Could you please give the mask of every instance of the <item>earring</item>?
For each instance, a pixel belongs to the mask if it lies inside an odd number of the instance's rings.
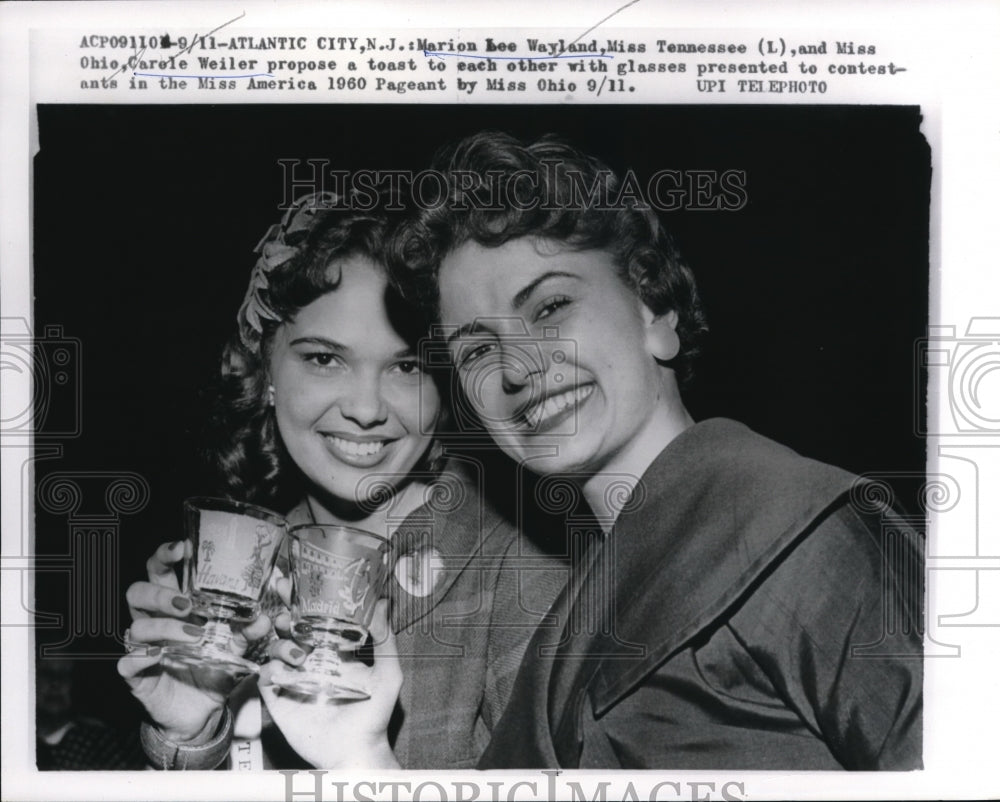
[[[268,393],[268,405],[272,407],[275,405],[275,389],[273,385],[269,385],[267,389]]]

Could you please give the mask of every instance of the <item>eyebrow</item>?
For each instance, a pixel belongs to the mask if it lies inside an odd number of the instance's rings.
[[[349,352],[352,350],[349,346],[334,340],[317,336],[306,336],[297,338],[291,341],[288,345],[293,346],[303,344],[317,345],[344,352]]]
[[[461,326],[451,333],[446,338],[446,344],[450,344],[455,340],[465,336],[489,330],[485,325],[484,327],[478,319],[472,323]]]
[[[539,286],[549,280],[557,278],[567,278],[580,280],[580,276],[564,271],[547,271],[533,280],[514,295],[512,302],[512,308],[519,311]],[[446,338],[446,342],[450,343],[458,338],[483,331],[489,331],[489,329],[482,325],[479,320],[459,327]]]
[[[563,271],[547,271],[532,281],[514,295],[512,302],[512,308],[516,310],[520,309],[542,283],[554,278],[562,278],[581,279],[577,275]]]

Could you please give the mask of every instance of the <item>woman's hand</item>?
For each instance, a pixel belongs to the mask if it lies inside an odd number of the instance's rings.
[[[161,664],[163,642],[197,643],[202,635],[202,628],[190,618],[191,603],[188,597],[180,593],[174,566],[183,559],[187,544],[181,541],[161,545],[147,563],[148,581],[131,584],[126,593],[132,623],[130,627],[130,645],[138,647],[118,661],[118,671],[166,738],[176,743],[198,745],[211,740],[219,726],[225,701],[235,684],[234,680],[223,672],[206,667],[185,667]],[[270,620],[262,616],[234,636],[233,647],[241,655],[248,642],[268,635]]]
[[[388,744],[387,728],[400,691],[402,676],[395,640],[387,619],[388,604],[383,599],[376,606],[370,630],[374,643],[374,664],[370,667],[358,660],[344,660],[344,673],[367,684],[373,694],[367,700],[328,700],[324,698],[309,698],[280,689],[270,681],[275,673],[298,667],[305,658],[305,653],[294,641],[282,640],[272,645],[273,660],[262,669],[259,679],[260,693],[272,717],[287,741],[302,758],[318,768],[328,769],[351,768],[400,768]],[[280,632],[285,621],[276,623]]]

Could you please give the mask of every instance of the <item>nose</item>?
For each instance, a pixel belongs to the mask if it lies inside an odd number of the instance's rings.
[[[380,376],[374,373],[369,375],[358,375],[352,380],[339,401],[340,410],[342,415],[362,428],[370,428],[384,423],[388,416],[388,406],[383,396]]]
[[[509,394],[517,393],[531,382],[533,377],[546,374],[547,366],[541,350],[536,342],[514,341],[501,342],[500,347],[502,385],[505,392]]]

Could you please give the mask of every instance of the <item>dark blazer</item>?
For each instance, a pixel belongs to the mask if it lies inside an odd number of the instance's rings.
[[[585,554],[552,611],[564,624],[558,639],[543,630],[535,634],[508,706],[480,763],[480,768],[535,767],[720,769],[918,768],[921,764],[921,652],[922,568],[919,536],[889,510],[860,509],[849,501],[857,477],[802,457],[732,421],[717,419],[697,424],[672,441],[650,467],[608,537]]]

